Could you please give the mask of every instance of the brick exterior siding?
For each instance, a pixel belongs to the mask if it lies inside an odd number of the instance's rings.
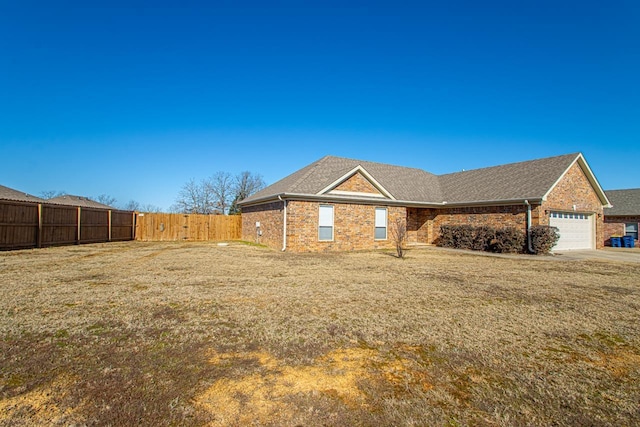
[[[437,215],[437,209],[407,208],[407,243],[433,243],[433,238],[429,237],[434,235],[434,221]]]
[[[283,202],[278,201],[261,205],[242,207],[242,239],[246,241],[265,245],[275,249],[281,249],[283,241]],[[261,237],[257,233],[256,222],[260,222]]]
[[[527,210],[525,205],[509,205],[507,206],[471,207],[455,208],[450,208],[439,210],[433,225],[433,233],[429,242],[431,244],[437,244],[440,236],[440,227],[443,225],[461,225],[466,224],[474,226],[489,226],[497,228],[505,228],[512,227],[520,230],[526,233],[526,214]]]
[[[398,218],[404,220],[406,216],[406,207],[387,207],[387,240],[374,240],[375,224],[375,208],[384,206],[338,203],[327,203],[296,201],[290,201],[288,209],[287,249],[296,252],[347,251],[355,250],[393,248],[392,226]],[[318,228],[319,208],[321,204],[334,206],[334,241],[320,241],[318,235]]]
[[[604,221],[604,242],[606,245],[610,245],[610,238],[614,235],[621,236],[625,236],[625,225],[628,223],[635,223],[640,225],[640,215],[635,216],[605,216]],[[640,247],[640,241],[636,240],[635,245],[636,247]]]
[[[592,214],[594,219],[596,248],[601,249],[604,245],[604,230],[603,207],[601,202],[580,166],[576,162],[553,189],[537,211],[536,213],[540,225],[549,225],[549,212],[553,211],[574,212]]]
[[[374,187],[369,180],[364,177],[361,173],[357,173],[336,187],[334,190],[365,193],[374,194],[380,194],[379,190]]]

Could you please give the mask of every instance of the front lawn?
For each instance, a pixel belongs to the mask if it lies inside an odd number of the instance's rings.
[[[290,254],[242,244],[125,242],[0,253],[0,425],[308,425],[635,425],[640,423],[640,264],[564,261],[543,257],[501,258],[427,248],[411,250],[403,261],[386,252],[361,252],[338,254]]]

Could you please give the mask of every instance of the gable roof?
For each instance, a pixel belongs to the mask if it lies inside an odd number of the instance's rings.
[[[47,203],[84,207],[90,208],[107,209],[114,209],[111,206],[97,202],[86,197],[73,195],[63,195],[57,197],[46,200]]]
[[[581,160],[581,166],[585,169],[586,163],[580,153],[573,153],[564,155],[496,166],[448,174],[440,176],[440,181],[448,203],[475,203],[487,201],[533,200],[543,200],[574,163]],[[600,197],[603,202],[604,193],[600,188]],[[589,175],[590,171],[584,171]]]
[[[16,190],[10,188],[5,186],[0,185],[0,200],[8,200],[26,202],[34,202],[41,203],[45,201],[38,197]]]
[[[612,208],[608,208],[603,212],[607,216],[635,216],[640,215],[640,188],[634,189],[608,190],[607,189],[606,194],[612,204]]]
[[[408,205],[430,205],[434,206],[479,204],[486,203],[505,203],[544,200],[550,192],[574,163],[579,163],[604,206],[609,204],[605,194],[581,154],[574,153],[564,155],[441,175],[440,176],[418,169],[330,156],[325,157],[290,175],[239,203],[245,205],[255,204],[274,199],[302,197],[338,200],[336,195],[321,192],[347,179],[359,170],[365,170],[381,187],[382,193],[388,192],[388,203]],[[350,200],[364,200],[365,196],[351,196]]]
[[[382,187],[382,194],[386,192],[390,195],[389,199],[424,202],[428,203],[442,198],[436,175],[427,172],[419,169],[331,156],[326,156],[271,185],[239,203],[248,204],[288,195],[322,196],[322,192],[338,184],[341,178],[346,180],[355,173],[363,170],[374,179],[377,184]],[[356,199],[366,199],[366,196],[361,196]],[[332,198],[339,198],[334,194]],[[379,201],[379,197],[374,198]]]

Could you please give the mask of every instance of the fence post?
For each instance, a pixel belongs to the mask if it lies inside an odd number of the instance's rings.
[[[131,236],[132,240],[135,240],[136,238],[136,213],[134,210],[132,213],[132,225]]]
[[[36,247],[41,249],[42,245],[42,237],[43,225],[42,208],[42,204],[38,202],[38,226],[36,242]]]
[[[78,206],[77,209],[77,233],[76,244],[80,244],[81,236],[81,207]]]
[[[111,242],[112,238],[112,212],[109,208],[108,213],[108,241]]]

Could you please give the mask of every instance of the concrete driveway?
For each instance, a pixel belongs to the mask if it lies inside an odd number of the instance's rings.
[[[602,260],[628,262],[640,263],[640,248],[607,248],[600,250],[579,250],[553,251],[558,260]]]

